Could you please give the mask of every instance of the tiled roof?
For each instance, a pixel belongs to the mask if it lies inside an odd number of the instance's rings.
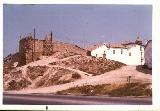
[[[85,48],[88,50],[90,50],[90,51],[95,49],[103,45],[107,46],[105,47],[116,48],[121,48],[125,49],[130,48],[129,46],[137,43],[134,42],[128,41],[124,41],[126,42],[118,43],[111,43],[105,44],[107,43],[103,44],[102,43],[97,45],[93,45],[89,47]],[[137,45],[138,45],[139,44],[137,44]]]

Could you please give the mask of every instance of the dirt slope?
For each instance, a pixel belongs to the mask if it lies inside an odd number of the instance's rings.
[[[136,66],[125,66],[124,64],[114,61],[103,59],[98,59],[86,56],[79,55],[75,54],[66,54],[60,58],[56,55],[51,56],[47,57],[43,57],[43,59],[33,62],[21,67],[12,68],[11,70],[7,71],[5,71],[4,76],[3,83],[4,81],[4,91],[11,91],[11,90],[16,93],[56,93],[54,92],[65,90],[73,87],[80,86],[90,85],[107,84],[119,84],[126,83],[128,78],[126,77],[131,76],[131,82],[151,83],[151,75],[149,74],[145,74],[136,70]]]
[[[8,70],[8,68],[6,72],[4,68],[4,90],[20,90],[26,88],[30,88],[34,89],[35,88],[52,86],[56,85],[69,83],[72,82],[93,76],[99,75],[112,70],[119,68],[125,64],[109,60],[103,59],[98,59],[90,57],[79,55],[72,53],[66,54],[65,52],[61,57],[57,56],[58,52],[57,54],[52,56],[46,57],[44,57],[40,60],[27,64],[27,65],[15,68],[11,68],[11,70]]]

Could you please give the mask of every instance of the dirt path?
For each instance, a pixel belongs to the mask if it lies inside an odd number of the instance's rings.
[[[48,65],[51,67],[52,66],[53,67],[57,67],[69,70],[77,73],[81,75],[82,78],[86,78],[87,77],[92,76],[92,74],[89,74],[85,72],[81,71],[77,69],[73,69],[69,67],[62,66],[58,65]]]

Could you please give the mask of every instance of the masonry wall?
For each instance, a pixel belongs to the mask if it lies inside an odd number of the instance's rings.
[[[85,55],[87,54],[87,51],[86,50],[79,47],[75,45],[65,43],[59,42],[54,42],[53,45],[53,52],[59,51],[64,52],[74,52],[78,54]]]
[[[20,55],[19,60],[20,58],[19,63],[20,65],[24,65],[30,63],[30,62],[38,60],[40,57],[41,56],[51,56],[55,52],[59,51],[60,52],[73,52],[78,54],[85,55],[87,54],[87,50],[81,48],[75,45],[70,44],[61,42],[52,42],[52,33],[51,33],[47,35],[44,40],[40,40],[36,39],[34,40],[32,36],[29,36],[24,38],[19,41],[19,57]]]
[[[20,60],[19,64],[22,65],[24,65],[28,63],[32,60],[33,54],[32,56],[33,48],[33,40],[32,36],[27,36],[29,37],[24,38],[19,41],[19,46]]]
[[[44,42],[43,40],[43,55],[49,56],[53,54],[53,45],[52,41],[45,40]]]
[[[43,53],[43,40],[37,40],[36,38],[35,43],[35,52],[39,52]]]
[[[35,50],[33,54],[33,60],[35,61],[39,59],[39,57],[43,55],[43,40],[37,40],[39,39],[35,40]]]
[[[32,36],[30,36],[25,38],[24,38],[20,40],[19,45],[20,61],[20,65],[24,65],[29,63],[31,62],[39,59],[39,57],[43,55],[43,42],[45,41],[36,39],[34,40]]]

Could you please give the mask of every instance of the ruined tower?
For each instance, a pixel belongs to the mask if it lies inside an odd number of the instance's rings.
[[[31,35],[27,37],[20,40],[19,42],[19,46],[20,60],[20,65],[24,65],[28,63],[33,61],[33,39]]]
[[[51,32],[47,34],[44,41],[43,42],[43,55],[48,56],[52,55],[53,53],[53,49],[52,36],[52,32]]]

